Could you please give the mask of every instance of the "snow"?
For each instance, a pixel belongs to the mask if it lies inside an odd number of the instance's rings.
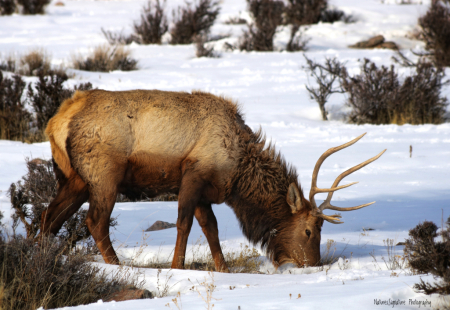
[[[195,58],[195,46],[148,45],[144,46],[133,44],[128,47],[139,62],[139,71],[101,73],[70,70],[75,76],[66,83],[71,86],[89,81],[96,87],[109,90],[150,89],[189,91],[196,89],[230,97],[240,103],[248,125],[255,129],[261,127],[289,162],[297,168],[304,191],[309,192],[312,170],[317,159],[328,148],[342,144],[365,132],[366,136],[356,144],[332,156],[324,162],[319,175],[318,187],[329,187],[341,172],[387,149],[380,159],[346,178],[346,182],[360,181],[357,185],[337,192],[334,196],[335,205],[349,207],[372,201],[377,203],[364,209],[343,214],[344,225],[323,224],[322,248],[330,238],[336,242],[336,254],[347,258],[323,269],[283,266],[276,271],[266,259],[261,270],[264,274],[231,274],[213,273],[215,288],[212,301],[217,309],[362,309],[393,306],[375,306],[374,301],[405,301],[401,309],[418,309],[418,304],[410,304],[408,300],[439,302],[438,298],[415,293],[411,286],[420,279],[433,280],[431,276],[411,275],[409,270],[389,270],[381,257],[388,258],[384,240],[395,239],[395,244],[408,238],[408,230],[424,220],[431,220],[438,224],[449,216],[450,124],[413,126],[409,125],[349,125],[342,120],[348,109],[344,104],[345,96],[334,94],[327,104],[331,120],[323,122],[317,104],[309,98],[305,85],[313,82],[302,68],[306,64],[302,53],[273,52],[269,53],[225,51],[222,44],[235,42],[245,26],[223,24],[231,17],[249,18],[244,0],[222,0],[219,18],[211,31],[213,36],[228,34],[232,36],[212,43],[221,54],[221,58]],[[69,66],[72,55],[86,54],[95,46],[107,43],[100,29],[130,33],[146,1],[136,0],[98,1],[65,0],[62,7],[51,4],[45,16],[0,16],[0,54],[23,53],[36,48],[42,48],[52,55],[52,64]],[[321,62],[326,57],[336,57],[347,64],[350,74],[358,73],[361,59],[367,58],[381,65],[391,65],[394,52],[387,50],[353,50],[346,46],[379,34],[399,44],[408,57],[414,57],[409,50],[423,48],[422,42],[411,39],[419,16],[423,15],[430,1],[415,1],[410,5],[400,5],[401,1],[355,0],[333,0],[332,5],[356,17],[358,22],[311,25],[305,28],[305,36],[309,38],[307,57]],[[154,259],[170,261],[176,238],[176,228],[148,233],[142,232],[157,220],[176,222],[178,205],[174,202],[117,203],[112,216],[118,216],[118,225],[112,236],[120,259],[141,262]],[[122,302],[101,302],[76,308],[91,310],[98,309],[161,309],[167,304],[176,309],[172,299],[180,292],[183,309],[199,309],[207,306],[192,285],[205,295],[202,282],[212,283],[211,273],[187,270],[163,270],[159,276],[162,281],[170,277],[169,297]],[[49,143],[23,144],[18,142],[0,141],[0,210],[10,219],[10,203],[6,193],[10,184],[19,180],[26,173],[25,157],[51,158]],[[239,249],[248,244],[231,209],[225,205],[217,205],[212,208],[218,220],[221,244],[225,250]],[[189,238],[188,260],[195,250],[209,251],[199,226],[195,221]],[[130,272],[145,281],[145,288],[157,292],[157,270],[130,268]],[[280,27],[274,45],[280,50],[286,45],[289,34],[287,28]],[[169,12],[184,1],[172,0],[168,4]],[[409,69],[398,68],[400,75],[408,75]],[[112,271],[117,267],[98,263],[102,267]],[[448,97],[450,89],[447,85],[442,92]],[[396,253],[402,255],[402,246],[396,246]]]

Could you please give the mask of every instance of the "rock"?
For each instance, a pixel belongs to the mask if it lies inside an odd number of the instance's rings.
[[[373,37],[368,40],[366,44],[367,45],[366,48],[372,48],[377,46],[383,43],[385,40],[384,36],[380,35]]]
[[[122,301],[138,299],[152,299],[154,298],[153,294],[149,291],[144,289],[145,290],[133,289],[123,289],[123,290],[113,293],[110,297],[105,300],[105,302],[116,301]]]
[[[154,224],[144,231],[147,231],[145,232],[151,231],[155,231],[162,230],[170,228],[176,227],[176,224],[166,222],[162,221],[156,221]]]
[[[376,48],[380,48],[397,50],[398,48],[397,44],[391,41],[385,42],[385,38],[381,35],[376,35],[378,36],[373,37],[366,41],[362,41],[348,47],[352,48],[367,49]]]
[[[391,41],[386,41],[388,42],[384,42],[375,48],[379,48],[388,49],[397,50],[399,49],[396,43],[395,43]]]

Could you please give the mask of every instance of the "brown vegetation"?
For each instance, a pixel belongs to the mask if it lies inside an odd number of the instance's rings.
[[[83,252],[66,252],[67,244],[56,238],[50,237],[42,239],[38,247],[32,239],[27,239],[20,236],[14,236],[8,239],[0,235],[0,264],[2,271],[0,275],[0,304],[2,309],[9,310],[17,309],[32,310],[42,307],[46,309],[80,305],[97,302],[99,299],[110,300],[119,292],[124,290],[138,290],[142,285],[122,271],[107,273],[90,263],[91,256]]]
[[[75,69],[89,71],[104,72],[108,72],[116,70],[129,71],[137,69],[137,60],[130,58],[131,52],[127,50],[121,46],[97,46],[93,51],[91,55],[85,58],[79,55],[73,58],[73,65]]]
[[[321,110],[323,119],[327,119],[327,112],[325,105],[331,93],[340,93],[345,92],[347,96],[347,104],[352,109],[348,116],[349,122],[359,124],[421,124],[431,123],[438,124],[445,121],[446,108],[448,104],[447,99],[441,95],[441,88],[449,82],[444,80],[444,70],[434,67],[432,63],[420,58],[415,64],[398,51],[399,59],[393,58],[400,64],[416,71],[403,79],[399,78],[393,65],[389,68],[382,66],[378,68],[375,63],[365,59],[361,66],[361,73],[350,77],[344,64],[335,59],[326,59],[325,64],[319,64],[305,57],[307,61],[306,70],[310,72],[318,85],[317,89],[306,85],[312,99],[316,100]]]
[[[16,4],[15,0],[0,0],[0,16],[3,15],[9,15],[13,14],[16,10]]]
[[[361,74],[350,77],[345,69],[342,78],[342,87],[348,94],[347,104],[353,109],[348,118],[350,122],[358,124],[368,123],[373,124],[424,124],[429,123],[438,124],[444,122],[447,103],[447,99],[440,94],[441,88],[447,82],[443,82],[444,72],[440,69],[434,67],[430,62],[419,61],[415,67],[415,74],[406,77],[402,84],[393,66],[389,68],[383,66],[379,68],[373,63],[365,59],[361,66]]]
[[[24,141],[28,139],[30,134],[30,123],[32,119],[32,116],[25,107],[25,103],[22,99],[22,95],[25,88],[26,84],[20,76],[14,75],[11,79],[3,76],[3,74],[0,70],[0,139],[15,140]]]
[[[450,8],[439,1],[432,1],[430,8],[425,15],[420,18],[418,22],[420,27],[422,28],[421,35],[426,44],[426,48],[429,52],[429,54],[437,66],[450,66]]]
[[[167,32],[168,26],[167,19],[164,12],[165,0],[163,5],[159,2],[161,1],[157,0],[153,5],[150,1],[147,6],[143,8],[143,11],[141,15],[141,19],[140,23],[134,23],[134,29],[137,36],[139,36],[141,44],[161,44],[161,38],[163,34]]]
[[[248,30],[244,32],[239,44],[240,50],[253,51],[273,51],[273,38],[276,32],[277,27],[282,23],[282,17],[284,10],[284,4],[282,1],[274,0],[247,0],[248,8],[253,18],[254,22],[253,24],[248,25]]]
[[[48,0],[17,0],[18,3],[21,8],[21,13],[25,15],[45,14],[45,7],[52,1]]]
[[[406,240],[406,245],[404,251],[407,259],[412,270],[419,273],[431,273],[439,281],[432,284],[425,282],[421,279],[419,283],[415,284],[414,287],[417,291],[422,292],[428,295],[437,293],[441,295],[450,295],[450,216],[446,222],[446,228],[441,227],[441,232],[437,233],[438,228],[433,222],[425,221],[409,231],[410,238]],[[441,237],[442,241],[437,240]]]
[[[219,2],[214,0],[198,0],[198,3],[194,3],[194,9],[187,1],[185,7],[179,7],[178,10],[173,12],[174,20],[174,26],[170,31],[171,37],[170,44],[189,44],[193,42],[197,35],[208,35],[211,28],[220,10]]]

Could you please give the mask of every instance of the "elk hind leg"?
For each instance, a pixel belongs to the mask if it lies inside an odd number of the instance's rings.
[[[89,197],[88,187],[81,179],[78,175],[74,173],[68,178],[59,176],[57,194],[46,210],[42,213],[41,220],[41,235],[53,234],[56,235],[59,231],[66,220],[70,218],[74,213],[78,211],[81,206]]]
[[[202,203],[204,204],[199,204],[195,210],[195,216],[205,235],[208,241],[213,258],[215,263],[215,267],[216,271],[225,272],[229,272],[228,268],[225,262],[223,254],[221,248],[218,233],[217,221],[215,216],[212,210],[211,204]]]
[[[106,191],[104,186],[101,190],[91,190],[89,201],[90,204],[86,219],[86,223],[91,234],[104,260],[108,264],[118,264],[119,260],[115,251],[112,246],[112,243],[110,239],[110,232],[109,230],[111,214],[116,201],[117,191],[113,188]]]

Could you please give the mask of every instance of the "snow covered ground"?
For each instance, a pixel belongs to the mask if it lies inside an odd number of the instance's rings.
[[[438,298],[415,293],[411,286],[419,281],[419,276],[411,276],[408,270],[389,270],[381,257],[388,258],[383,240],[405,241],[409,229],[426,219],[440,224],[443,211],[445,220],[450,214],[450,124],[414,126],[409,125],[357,126],[343,123],[343,115],[348,112],[343,95],[333,95],[328,104],[332,121],[323,122],[317,104],[309,98],[304,84],[311,82],[302,67],[306,64],[302,53],[275,52],[271,53],[223,51],[223,43],[236,41],[244,26],[223,24],[232,16],[248,18],[245,0],[222,0],[222,9],[211,35],[232,35],[214,43],[215,48],[221,52],[221,58],[195,58],[195,46],[148,45],[144,46],[133,44],[129,46],[139,63],[139,70],[131,72],[96,73],[71,70],[76,76],[67,82],[71,85],[89,81],[96,87],[109,90],[154,89],[188,91],[198,89],[233,98],[241,104],[248,125],[257,130],[260,125],[290,163],[297,167],[304,190],[308,193],[315,162],[326,149],[348,141],[364,132],[369,133],[357,144],[332,156],[324,163],[319,176],[319,187],[329,187],[341,172],[387,149],[386,153],[377,161],[348,177],[345,181],[361,181],[356,186],[336,192],[334,200],[337,206],[347,207],[376,200],[376,204],[364,209],[343,214],[344,225],[324,224],[322,235],[323,248],[330,238],[336,242],[336,253],[349,258],[349,262],[341,261],[323,269],[285,266],[276,271],[267,261],[262,267],[263,275],[213,273],[214,281],[207,272],[184,270],[162,270],[160,284],[169,274],[169,297],[155,299],[92,304],[79,309],[162,309],[168,302],[173,309],[178,309],[172,300],[177,293],[181,293],[182,309],[201,309],[206,305],[195,290],[189,290],[194,285],[203,290],[202,282],[214,283],[217,287],[213,294],[216,309],[375,309],[394,306],[375,304],[374,300],[388,301],[405,301],[405,305],[393,305],[402,309],[416,309],[420,306],[409,301],[431,301],[431,306],[438,306]],[[72,54],[87,54],[94,46],[107,43],[100,29],[129,32],[146,1],[138,0],[107,1],[65,0],[62,7],[51,4],[44,16],[0,16],[0,54],[21,53],[41,47],[52,55],[53,65],[69,65]],[[347,63],[350,73],[358,73],[361,59],[368,58],[380,65],[391,65],[393,52],[388,50],[353,50],[346,46],[379,34],[399,44],[410,57],[409,49],[423,47],[421,42],[409,39],[419,16],[425,12],[430,1],[409,5],[399,5],[400,1],[360,0],[332,0],[330,4],[358,18],[356,23],[319,24],[308,27],[304,34],[311,39],[306,56],[320,62],[326,57],[335,57]],[[177,216],[177,204],[173,202],[117,203],[112,216],[118,216],[118,226],[113,235],[120,259],[144,262],[155,257],[170,261],[176,237],[176,228],[146,234],[142,231],[158,220],[175,223]],[[26,144],[0,140],[0,208],[9,219],[11,206],[5,190],[25,174],[25,157],[51,158],[49,143]],[[219,223],[220,239],[225,249],[237,249],[248,243],[242,234],[232,210],[225,205],[216,205],[214,210]],[[157,292],[157,270],[131,269],[146,281],[145,288]],[[195,221],[189,240],[189,252],[203,232]],[[288,40],[288,29],[280,29],[275,41],[277,48],[282,49]],[[170,0],[169,9],[181,4],[182,0]],[[450,87],[445,87],[443,94],[450,98]],[[400,74],[407,74],[409,69],[399,69]],[[402,255],[402,246],[397,246],[397,254]],[[421,276],[426,280],[432,280],[431,276]],[[116,268],[101,264],[110,270]]]

